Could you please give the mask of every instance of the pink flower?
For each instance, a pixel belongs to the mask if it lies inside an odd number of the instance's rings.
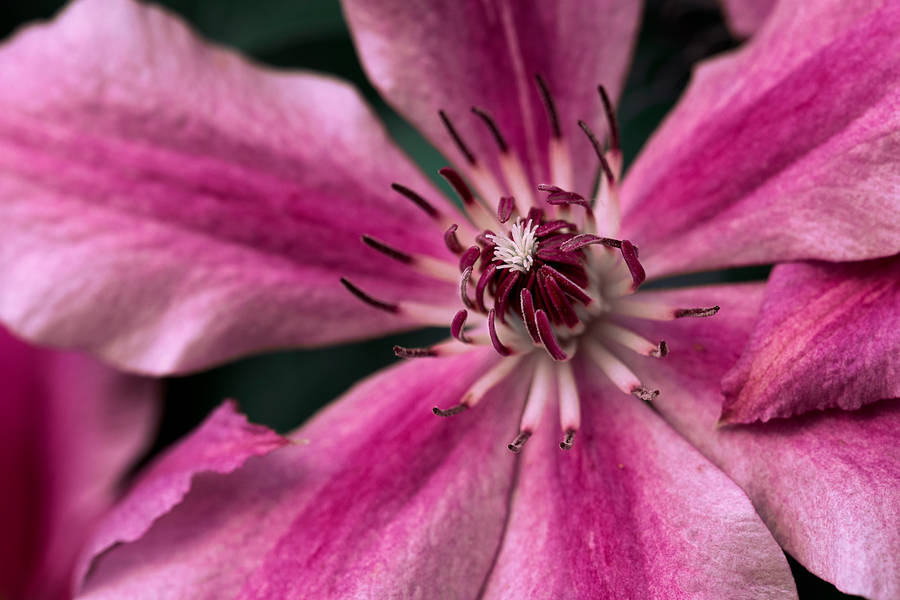
[[[617,96],[639,10],[631,0],[510,3],[347,0],[344,6],[365,66],[384,96],[459,166],[443,173],[462,197],[472,225],[397,152],[357,95],[344,84],[314,75],[270,72],[201,42],[165,12],[123,1],[81,0],[49,27],[26,30],[0,52],[0,192],[4,200],[0,270],[0,317],[24,336],[60,345],[83,347],[128,369],[157,374],[188,371],[268,347],[321,345],[426,324],[450,325],[456,340],[428,349],[397,349],[403,355],[426,355],[369,378],[297,432],[293,444],[240,463],[203,428],[143,478],[98,535],[84,597],[629,597],[790,598],[796,593],[779,543],[811,570],[848,591],[886,599],[900,594],[898,411],[897,398],[897,275],[900,246],[896,108],[900,94],[900,8],[875,2],[835,0],[778,8],[745,49],[700,66],[690,89],[623,180],[610,114],[593,86]],[[735,285],[633,293],[643,279],[739,265],[791,261],[774,269],[771,286]],[[574,126],[578,118],[611,142],[608,149]],[[589,198],[598,162],[604,167],[598,199]],[[792,416],[764,424],[717,427],[717,421],[744,423]]]
[[[101,516],[112,505],[127,470],[144,449],[156,424],[155,386],[150,380],[121,374],[79,355],[29,347],[0,329],[0,379],[3,391],[0,397],[0,481],[4,482],[0,502],[0,526],[3,542],[0,546],[0,597],[12,600],[54,600],[72,597],[88,539]]]

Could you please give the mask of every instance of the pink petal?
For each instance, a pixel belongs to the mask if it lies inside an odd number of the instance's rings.
[[[544,78],[554,99],[563,136],[574,165],[574,190],[585,194],[590,192],[598,162],[575,122],[583,118],[602,132],[605,124],[596,85],[604,84],[614,99],[619,95],[639,19],[640,3],[629,0],[569,0],[512,2],[500,0],[433,3],[423,0],[344,0],[343,5],[363,63],[375,86],[396,109],[408,118],[446,155],[462,166],[464,159],[437,116],[443,108],[480,163],[499,172],[494,159],[499,148],[482,122],[469,111],[474,105],[491,113],[508,144],[526,165],[531,186],[549,182],[548,145],[551,130],[535,80],[537,73]],[[566,181],[549,181],[565,188]],[[488,198],[493,205],[500,198]],[[505,193],[516,195],[508,186]]]
[[[496,360],[490,348],[449,358],[413,360],[364,381],[293,436],[298,443],[252,460],[229,475],[198,474],[184,501],[156,522],[140,540],[112,548],[96,562],[84,592],[86,598],[140,598],[185,597],[208,599],[243,597],[272,598],[400,597],[418,592],[425,597],[473,597],[487,574],[500,539],[515,460],[504,444],[514,436],[524,390],[519,377],[497,387],[474,408],[451,418],[435,417],[430,408],[454,405],[472,381]]]
[[[152,526],[153,522],[179,504],[191,488],[191,482],[200,472],[229,473],[239,468],[250,458],[266,454],[286,445],[289,441],[264,427],[248,423],[245,417],[237,412],[237,405],[230,400],[213,412],[195,432],[169,451],[144,473],[128,494],[105,519],[94,535],[91,546],[91,555],[95,557],[116,543],[136,541]]]
[[[0,268],[0,316],[23,336],[57,345],[86,348],[119,365],[144,372],[165,373],[195,369],[260,349],[321,344],[373,335],[414,325],[410,319],[397,318],[363,304],[340,285],[341,275],[384,299],[435,301],[455,297],[455,285],[410,274],[409,268],[362,245],[360,235],[367,232],[405,251],[449,258],[440,229],[424,212],[389,188],[395,179],[427,194],[431,191],[422,176],[393,146],[369,109],[351,87],[329,78],[264,70],[227,51],[205,44],[163,10],[128,1],[80,0],[49,25],[28,28],[0,50],[0,197],[2,201]],[[452,210],[435,195],[439,208]]]
[[[716,427],[722,400],[718,381],[737,358],[752,328],[763,293],[762,286],[744,286],[698,288],[661,294],[677,302],[710,301],[722,306],[717,316],[709,319],[686,319],[664,324],[652,324],[654,334],[668,340],[671,352],[664,360],[639,359],[631,365],[662,391],[653,404],[666,419],[744,489],[779,543],[814,574],[835,584],[841,591],[876,599],[888,599],[900,597],[900,485],[900,445],[896,444],[900,423],[900,402],[886,400],[853,412],[829,411],[761,424]]]
[[[553,402],[525,450],[504,542],[484,597],[488,598],[685,598],[732,599],[797,598],[793,580],[785,557],[742,491],[639,400],[625,396],[583,363],[575,367],[580,386],[583,425],[570,451],[560,451],[557,409]]]
[[[725,18],[731,31],[739,37],[748,37],[758,31],[775,6],[777,0],[720,0]]]
[[[4,482],[0,502],[0,597],[13,599],[54,600],[71,597],[76,563],[98,518],[110,506],[127,470],[149,442],[156,420],[156,386],[148,380],[124,376],[78,354],[53,352],[28,346],[0,330],[0,379],[3,391],[0,397],[0,481]]]
[[[650,142],[626,178],[623,190],[623,236],[637,244],[650,276],[736,265],[806,259],[845,261],[883,257],[900,252],[900,112],[900,35],[900,5],[859,0],[812,3],[781,2],[762,31],[740,52],[702,64],[684,98]]]
[[[723,381],[726,400],[722,408],[721,421],[728,423],[746,423],[836,407],[850,411],[883,398],[900,398],[900,256],[879,260],[848,264],[804,263],[777,266],[771,275],[759,322],[754,329],[749,345],[737,365],[730,370]]]

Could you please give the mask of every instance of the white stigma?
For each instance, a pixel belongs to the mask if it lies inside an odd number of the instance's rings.
[[[511,228],[512,239],[497,235],[486,236],[496,245],[493,258],[504,263],[497,268],[516,270],[526,274],[530,269],[534,260],[533,256],[539,244],[535,236],[537,225],[530,220],[526,222],[519,218]]]

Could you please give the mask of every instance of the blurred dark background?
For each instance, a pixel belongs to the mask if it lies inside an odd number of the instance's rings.
[[[446,336],[443,330],[430,330],[326,349],[275,353],[242,360],[197,375],[166,379],[164,418],[155,444],[147,460],[197,425],[224,398],[236,398],[251,420],[287,432],[365,376],[397,360],[391,351],[392,345],[422,346]],[[338,0],[160,0],[161,4],[180,14],[205,36],[271,65],[315,70],[335,74],[356,84],[375,107],[399,144],[429,173],[433,174],[446,163],[405,121],[384,104],[364,76],[344,22]],[[726,28],[716,0],[647,0],[638,43],[619,111],[627,166],[678,98],[689,80],[692,65],[703,58],[739,45]],[[51,17],[65,2],[60,0],[0,3],[0,35],[4,38],[25,22]],[[828,599],[851,598],[814,576],[789,557],[801,599]],[[765,278],[767,268],[755,268],[690,278],[673,284]]]

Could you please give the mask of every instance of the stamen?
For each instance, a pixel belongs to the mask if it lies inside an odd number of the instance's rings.
[[[461,299],[464,305],[468,308],[474,308],[474,305],[468,295],[468,284],[473,270],[473,266],[468,266],[463,272],[460,278],[459,285]]]
[[[535,314],[535,322],[542,343],[547,351],[554,360],[561,361],[566,360],[567,356],[560,346],[553,332],[550,321],[544,310],[538,309]]]
[[[563,205],[576,204],[582,206],[590,213],[591,207],[588,201],[583,197],[576,193],[564,190],[557,186],[545,184],[540,184],[536,187],[540,191],[549,192],[546,202],[552,205]]]
[[[618,151],[620,147],[619,140],[619,136],[617,122],[611,101],[602,83],[598,88],[598,89],[607,119],[609,127],[610,145],[611,150]]]
[[[483,272],[476,285],[476,290],[475,299],[478,310],[483,313],[487,312],[484,302],[484,295],[487,287],[497,270],[497,264],[491,263]]]
[[[661,341],[656,345],[641,336],[628,329],[619,326],[609,322],[605,322],[601,324],[599,332],[601,336],[614,341],[628,348],[641,355],[659,358],[666,356],[668,353],[668,348],[665,341]]]
[[[439,260],[426,256],[408,254],[368,235],[363,235],[361,239],[366,245],[383,254],[406,265],[411,266],[416,270],[428,276],[455,281],[457,277],[455,270],[451,264],[443,260]]]
[[[535,344],[540,344],[541,340],[535,322],[535,310],[532,296],[527,288],[523,288],[520,293],[520,302],[523,319],[530,337]]]
[[[420,195],[409,188],[398,183],[392,183],[391,185],[392,189],[409,199],[433,219],[440,220],[442,217],[441,213],[432,205]]]
[[[468,344],[471,340],[464,333],[463,328],[467,319],[468,312],[464,309],[457,312],[451,323],[451,335],[460,342]]]
[[[567,450],[571,448],[574,435],[580,426],[580,401],[572,368],[569,362],[559,363],[556,368],[558,397],[560,412],[560,424],[566,436],[560,447]]]
[[[436,407],[432,411],[439,416],[448,416],[459,413],[467,407],[470,408],[475,406],[483,397],[486,393],[514,370],[520,363],[523,355],[516,355],[511,357],[502,359],[493,367],[472,384],[461,400],[460,404],[446,410],[442,410]],[[458,408],[463,405],[465,408]]]
[[[453,188],[466,206],[474,205],[476,201],[474,195],[459,173],[449,167],[445,167],[439,170],[439,174],[444,177]]]
[[[485,111],[477,107],[473,106],[470,111],[481,119],[489,129],[494,138],[497,143],[501,153],[505,154],[510,150],[507,143],[503,137],[494,119]]]
[[[719,305],[708,308],[700,308],[678,309],[674,310],[674,318],[695,317],[707,317],[715,315],[720,309]]]
[[[510,218],[513,212],[516,209],[514,197],[506,196],[505,197],[501,197],[498,206],[498,220],[502,223],[506,223]]]
[[[520,432],[512,442],[508,444],[508,449],[515,453],[519,453],[533,433],[524,431]]]
[[[469,164],[474,166],[477,162],[475,156],[463,141],[444,110],[439,110],[438,113],[441,120],[454,142]]]
[[[460,272],[464,272],[467,268],[472,268],[480,256],[481,254],[481,249],[477,246],[470,246],[460,258],[459,263]]]
[[[541,270],[538,274],[539,283],[545,287],[555,309],[561,316],[567,327],[572,328],[579,323],[579,319],[575,312],[573,307],[555,280],[547,275],[545,271]]]
[[[622,245],[622,241],[616,239],[598,236],[590,234],[578,234],[560,245],[560,250],[567,252],[571,252],[592,244],[600,244],[612,248],[621,249]]]
[[[567,228],[575,229],[575,225],[565,220],[554,220],[539,226],[535,232],[535,235],[538,239]]]
[[[466,404],[462,403],[455,405],[448,409],[441,409],[437,407],[433,407],[432,412],[437,416],[445,417],[449,417],[460,413],[468,409],[470,407]]]
[[[444,236],[445,243],[448,249],[453,253],[457,255],[463,253],[463,247],[459,241],[456,233],[458,229],[458,224],[452,224],[445,233]]]
[[[495,309],[491,309],[488,314],[488,327],[491,341],[494,348],[498,354],[505,357],[511,355],[512,351],[501,342],[497,334],[495,324]]]
[[[593,147],[600,163],[601,167],[608,182],[611,187],[615,185],[615,177],[605,156],[601,145],[591,129],[584,121],[579,120],[578,124],[587,136]]]
[[[362,290],[353,284],[345,277],[341,277],[340,281],[349,292],[364,302],[375,308],[391,313],[395,314],[399,313],[399,306],[396,304],[387,303],[376,299],[362,291]]]
[[[658,395],[658,391],[648,391],[633,372],[613,354],[598,342],[593,341],[584,345],[589,355],[615,386],[625,393],[635,395],[643,400],[651,400]]]
[[[370,247],[404,264],[411,264],[413,261],[413,257],[406,253],[392,247],[368,235],[362,235],[362,241]]]
[[[520,272],[516,271],[511,271],[502,282],[495,298],[495,303],[500,321],[505,323],[505,315],[508,304],[508,298],[513,288],[517,282],[520,276]]]
[[[632,285],[632,291],[636,290],[646,278],[645,272],[641,264],[638,259],[637,252],[637,248],[631,244],[629,240],[623,240],[621,244],[621,254],[631,274],[633,282]]]
[[[559,271],[548,265],[542,265],[541,270],[554,279],[565,292],[573,296],[577,300],[581,302],[586,306],[591,304],[594,300],[591,296],[584,291],[580,286]]]
[[[397,345],[393,345],[393,350],[395,355],[400,358],[410,358],[433,357],[438,356],[437,352],[434,348],[430,347],[409,348]]]
[[[547,113],[553,135],[557,139],[562,137],[556,108],[546,82],[539,73],[535,76],[539,91]]]

